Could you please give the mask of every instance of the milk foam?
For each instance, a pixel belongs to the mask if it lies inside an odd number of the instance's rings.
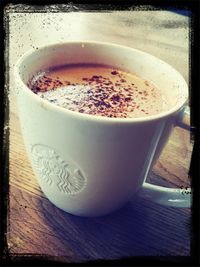
[[[167,109],[167,102],[162,92],[154,84],[139,77],[133,74],[107,66],[91,64],[77,64],[75,65],[69,65],[48,70],[44,73],[39,73],[30,80],[28,85],[32,91],[42,98],[46,99],[52,103],[70,110],[93,115],[110,117],[125,118],[144,117],[157,114]]]

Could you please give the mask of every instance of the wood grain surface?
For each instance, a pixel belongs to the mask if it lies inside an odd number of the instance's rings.
[[[191,209],[180,209],[162,206],[137,198],[116,212],[103,217],[93,218],[83,218],[71,215],[57,208],[47,200],[41,190],[33,173],[26,153],[20,128],[15,98],[13,91],[14,86],[13,79],[13,65],[21,54],[33,46],[36,47],[42,44],[75,39],[92,39],[119,43],[135,47],[153,54],[168,62],[181,72],[184,77],[188,82],[188,18],[171,12],[163,11],[141,11],[101,13],[82,13],[78,16],[72,12],[55,14],[50,12],[42,14],[34,13],[21,13],[17,15],[11,8],[7,12],[10,19],[8,36],[9,40],[8,50],[9,54],[8,58],[10,69],[10,91],[9,98],[10,102],[9,125],[10,129],[9,148],[9,206],[7,222],[7,243],[10,256],[20,256],[30,254],[34,256],[43,255],[50,257],[56,261],[69,262],[78,262],[101,259],[118,259],[139,256],[190,256],[191,228]],[[188,174],[193,144],[189,132],[177,127],[173,132],[168,143],[148,179],[151,183],[172,187],[190,187],[190,178]]]

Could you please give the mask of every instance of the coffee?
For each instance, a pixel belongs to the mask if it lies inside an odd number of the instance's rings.
[[[119,118],[131,118],[148,116],[157,114],[166,109],[166,103],[163,95],[159,89],[154,84],[135,75],[106,65],[88,64],[73,64],[54,68],[38,73],[29,81],[28,85],[31,90],[39,96],[57,105],[73,111],[94,115]]]

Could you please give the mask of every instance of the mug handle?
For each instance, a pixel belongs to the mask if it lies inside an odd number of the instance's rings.
[[[141,189],[139,190],[138,195],[143,198],[147,199],[156,203],[167,206],[183,208],[190,208],[191,206],[191,188],[185,188],[187,189],[179,188],[169,188],[161,186],[155,185],[145,182],[144,182]],[[176,122],[176,126],[180,127],[187,130],[190,130],[189,108],[190,107],[186,106],[183,111],[178,118]]]

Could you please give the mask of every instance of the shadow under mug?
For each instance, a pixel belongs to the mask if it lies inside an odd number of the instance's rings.
[[[42,47],[37,50],[28,52],[21,57],[16,64],[14,72],[16,85],[16,93],[21,127],[26,148],[35,174],[42,190],[50,201],[63,210],[76,215],[85,216],[99,216],[112,212],[126,203],[136,194],[158,203],[176,207],[190,207],[191,194],[183,194],[183,189],[174,189],[153,185],[145,182],[149,172],[158,158],[174,127],[179,126],[189,130],[190,128],[187,118],[186,106],[188,97],[188,87],[182,76],[168,64],[149,54],[132,48],[110,43],[83,41],[77,41],[51,45]],[[128,71],[154,83],[169,97],[174,100],[174,104],[167,110],[155,115],[139,118],[111,118],[84,114],[68,110],[53,104],[37,96],[27,87],[27,83],[32,76],[39,71],[48,69],[53,66],[59,66],[76,63],[93,63],[104,64]]]

